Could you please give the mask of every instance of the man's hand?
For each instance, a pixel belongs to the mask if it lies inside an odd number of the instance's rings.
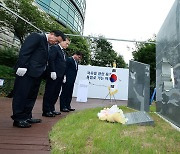
[[[57,77],[56,72],[51,72],[51,78],[54,80],[56,80]]]
[[[24,76],[27,70],[27,68],[18,68],[16,72],[17,75],[20,76]]]
[[[64,76],[63,83],[66,83],[66,76]]]

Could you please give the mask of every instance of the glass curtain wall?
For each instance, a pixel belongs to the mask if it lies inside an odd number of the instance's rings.
[[[58,20],[64,25],[69,27],[70,28],[74,31],[78,32],[81,34],[83,33],[84,23],[85,13],[86,5],[86,1],[84,0],[35,0],[39,7],[49,14],[53,16]]]

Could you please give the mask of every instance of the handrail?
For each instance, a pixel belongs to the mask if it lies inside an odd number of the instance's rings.
[[[142,43],[149,44],[157,44],[157,42],[142,41],[132,40],[123,39],[109,38],[102,37],[88,36],[73,34],[66,34],[64,35],[71,36],[78,36],[86,38],[89,38],[102,39],[110,40],[117,41],[132,42]],[[0,2],[0,7],[2,7],[9,11],[10,12],[24,21],[29,24],[37,30],[41,32],[43,31],[41,30],[37,27],[35,26],[31,23],[27,21],[27,20],[20,16],[16,13],[5,6],[1,3]]]

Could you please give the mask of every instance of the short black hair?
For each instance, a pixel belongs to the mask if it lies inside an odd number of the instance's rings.
[[[71,42],[70,38],[66,35],[65,34],[66,39],[70,42]]]
[[[78,55],[82,57],[83,57],[83,55],[81,51],[76,51],[74,54]]]
[[[61,36],[64,42],[66,39],[66,37],[62,31],[58,30],[54,30],[52,31],[51,32],[52,34],[53,32],[56,37]]]

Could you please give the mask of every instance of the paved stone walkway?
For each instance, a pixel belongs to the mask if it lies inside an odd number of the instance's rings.
[[[50,146],[48,137],[48,133],[51,129],[54,124],[59,120],[64,117],[70,113],[63,113],[59,116],[58,116],[51,118],[47,117],[43,117],[41,116],[42,112],[42,99],[40,96],[37,100],[33,111],[33,117],[36,118],[40,118],[42,119],[42,123],[37,124],[33,124],[31,128],[17,128],[12,126],[12,120],[10,117],[12,113],[11,107],[12,103],[12,99],[8,98],[1,97],[0,100],[0,154],[50,154]],[[76,102],[75,97],[72,101],[72,108],[76,108],[76,112],[87,108],[101,107],[105,107],[110,106],[114,104],[121,105],[127,105],[127,101],[122,101],[110,102],[109,100],[93,99],[88,99],[88,102],[84,103]],[[57,110],[59,108],[59,104],[57,102],[56,106]]]

